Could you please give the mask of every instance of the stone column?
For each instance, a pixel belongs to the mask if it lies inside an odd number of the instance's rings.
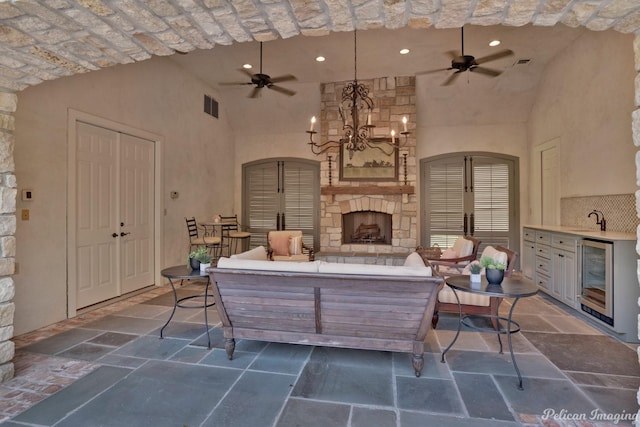
[[[12,276],[15,272],[15,264],[16,198],[17,192],[14,159],[14,115],[17,105],[17,95],[0,91],[0,382],[4,382],[12,378],[14,374],[14,367],[12,360],[14,356],[13,329],[13,324],[15,307],[13,301],[15,291]]]

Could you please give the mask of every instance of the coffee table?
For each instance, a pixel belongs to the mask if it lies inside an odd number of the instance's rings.
[[[530,280],[520,277],[506,277],[500,285],[490,285],[483,275],[480,283],[471,283],[469,275],[456,275],[445,278],[445,283],[452,289],[458,303],[459,313],[459,319],[457,331],[455,337],[442,354],[441,362],[445,363],[445,355],[454,344],[459,336],[462,325],[484,332],[497,334],[500,347],[499,353],[503,354],[501,335],[506,334],[511,358],[519,380],[518,388],[523,391],[523,384],[522,377],[514,356],[512,344],[511,335],[520,331],[520,325],[511,319],[516,305],[520,298],[529,297],[537,294],[538,289]],[[466,292],[493,297],[504,298],[514,298],[507,317],[499,316],[497,307],[495,314],[487,314],[463,315],[460,301],[457,292]],[[479,318],[498,319],[498,330],[489,327],[478,326],[471,323],[471,318]],[[500,320],[508,322],[505,329],[500,326]]]
[[[163,331],[170,322],[175,314],[176,308],[203,309],[209,350],[211,346],[208,323],[207,308],[215,305],[214,295],[208,293],[210,282],[208,273],[199,270],[193,270],[185,265],[180,265],[167,268],[162,270],[160,274],[168,279],[173,291],[174,301],[174,306],[170,316],[160,331],[160,338],[163,338]],[[188,296],[178,299],[176,290],[173,280],[187,280],[206,278],[205,290],[203,294],[193,295]],[[186,302],[198,298],[204,298],[204,304],[184,304]],[[211,303],[206,302],[208,298],[211,298]]]

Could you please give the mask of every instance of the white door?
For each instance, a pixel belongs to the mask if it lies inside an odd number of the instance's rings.
[[[96,126],[78,122],[77,127],[77,195],[76,231],[77,235],[76,264],[77,294],[76,308],[81,308],[154,284],[154,142]]]
[[[120,170],[120,229],[122,293],[130,292],[154,283],[154,246],[153,235],[154,225],[153,221],[154,195],[154,142],[126,134],[120,134],[120,157],[121,161]]]
[[[116,203],[117,187],[117,133],[106,129],[78,122],[77,127],[77,216],[76,226],[77,230],[76,270],[77,274],[77,307],[81,308],[117,296],[119,283],[118,274],[117,246],[119,241],[117,235],[117,207]]]

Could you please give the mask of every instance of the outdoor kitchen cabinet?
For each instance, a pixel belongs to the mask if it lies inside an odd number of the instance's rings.
[[[575,237],[558,233],[551,233],[551,254],[553,278],[551,292],[555,298],[573,308],[576,308],[577,298],[577,251],[578,239]]]

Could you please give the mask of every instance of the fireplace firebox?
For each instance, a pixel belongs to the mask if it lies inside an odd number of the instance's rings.
[[[368,244],[391,245],[392,229],[392,215],[383,212],[367,211],[359,211],[348,213],[342,215],[342,236],[344,244]]]

